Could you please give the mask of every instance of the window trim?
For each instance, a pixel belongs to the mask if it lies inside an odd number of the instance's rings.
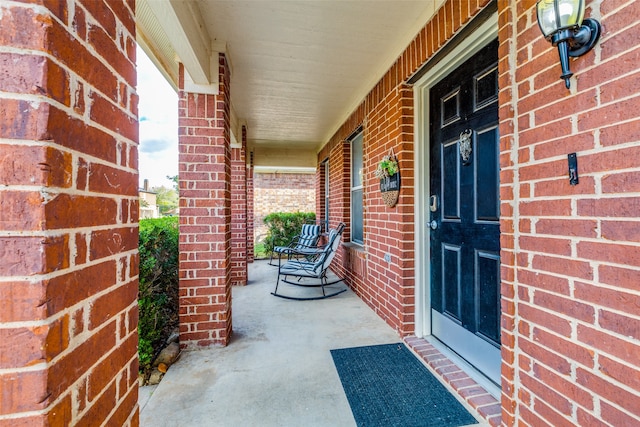
[[[364,171],[364,137],[362,128],[360,127],[357,131],[353,133],[349,139],[350,149],[350,162],[349,166],[350,174],[350,212],[349,210],[350,218],[350,243],[360,246],[364,246],[364,173],[360,181],[360,186],[353,186],[355,170],[354,165],[354,157],[353,153],[354,143],[359,137],[360,141],[362,154],[361,159],[362,163],[359,170]],[[354,192],[360,192],[362,203],[362,217],[360,218],[362,233],[361,240],[354,239]]]

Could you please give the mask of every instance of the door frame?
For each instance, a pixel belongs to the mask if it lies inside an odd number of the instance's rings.
[[[414,83],[414,123],[416,123],[414,135],[415,163],[415,176],[414,181],[415,195],[415,261],[415,336],[420,337],[431,337],[432,326],[431,317],[430,274],[430,212],[428,207],[430,190],[429,119],[429,91],[434,85],[476,53],[490,42],[498,37],[498,13],[493,13],[471,33],[439,61],[428,69],[421,78]]]

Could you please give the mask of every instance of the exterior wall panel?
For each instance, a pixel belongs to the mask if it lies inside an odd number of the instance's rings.
[[[66,2],[48,2],[38,5],[15,2],[3,2],[0,18],[0,199],[0,302],[0,425],[80,425],[93,424],[138,426],[137,294],[138,288],[138,141],[134,10],[128,2],[100,1],[76,2],[73,8]]]
[[[232,251],[231,258],[232,268],[231,277],[232,285],[237,286],[243,286],[247,284],[248,271],[247,266],[248,221],[247,212],[248,208],[247,199],[246,132],[246,127],[242,125],[240,147],[233,147],[231,150],[232,154],[231,165],[231,231],[232,235],[231,250]]]
[[[411,43],[348,119],[319,153],[318,162],[329,157],[331,186],[330,203],[331,227],[340,221],[349,224],[349,199],[350,165],[348,157],[348,139],[360,126],[364,133],[364,211],[364,246],[349,245],[340,252],[335,270],[344,276],[354,291],[403,337],[414,333],[415,317],[414,186],[414,116],[414,104],[412,88],[406,82],[464,25],[486,5],[489,1],[448,1]],[[392,150],[398,158],[402,182],[398,205],[390,209],[383,204],[379,188],[379,180],[373,176],[378,163]],[[350,231],[347,226],[343,240],[349,241]]]
[[[220,90],[218,95],[191,93],[184,90],[184,71],[181,65],[179,101],[179,163],[180,185],[179,294],[180,345],[184,348],[196,348],[213,344],[228,345],[232,329],[231,304],[231,290],[232,254],[231,173],[229,68],[224,54],[219,55]]]
[[[268,229],[263,219],[272,212],[314,212],[318,213],[315,209],[315,175],[311,174],[291,173],[276,173],[254,172],[253,188],[254,196],[253,206],[254,218],[255,242],[261,242],[267,234]]]
[[[499,42],[500,186],[501,203],[502,421],[503,425],[633,425],[640,422],[640,385],[634,379],[640,371],[639,315],[637,310],[640,249],[638,232],[638,191],[640,124],[635,113],[640,96],[635,63],[639,52],[629,33],[636,30],[637,3],[630,1],[587,2],[587,14],[602,20],[603,36],[592,52],[570,62],[575,75],[569,92],[561,79],[557,51],[541,35],[536,23],[535,2],[498,1]],[[402,335],[413,334],[414,320],[413,189],[413,100],[405,82],[489,2],[448,2],[441,8],[318,155],[319,163],[328,157],[331,165],[331,220],[349,222],[349,166],[347,138],[361,125],[364,132],[366,185],[365,192],[365,247],[347,246],[342,249],[335,268],[361,298]],[[376,180],[371,177],[378,162],[392,147],[401,162],[402,186],[399,205],[390,209],[382,205]],[[568,185],[567,154],[577,152],[580,184]],[[494,411],[487,415],[492,425],[500,422]]]
[[[636,83],[637,71],[625,60],[638,53],[636,43],[621,36],[636,27],[637,2],[604,1],[587,3],[587,15],[600,19],[604,29],[600,40],[590,53],[571,61],[571,90],[566,89],[561,79],[557,50],[542,38],[537,27],[534,5],[501,4],[501,97],[503,288],[503,349],[505,368],[503,421],[509,425],[522,421],[530,424],[631,425],[640,423],[640,385],[634,380],[640,372],[640,342],[638,310],[628,303],[639,299],[635,278],[640,266],[640,238],[632,229],[639,228],[635,176],[640,173],[637,149],[640,138],[640,125],[635,114],[640,88]],[[578,161],[579,184],[571,187],[568,177],[567,154],[576,152]],[[606,320],[614,316],[616,325]]]

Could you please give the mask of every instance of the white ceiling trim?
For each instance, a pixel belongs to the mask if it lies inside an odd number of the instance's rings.
[[[316,167],[281,167],[259,166],[253,166],[254,173],[258,173],[269,174],[273,173],[276,174],[316,174]]]
[[[211,72],[211,40],[207,32],[202,16],[199,12],[197,4],[190,0],[170,0],[168,1],[146,1],[147,5],[154,14],[161,27],[165,29],[171,29],[171,42],[186,70],[195,84],[202,85],[211,85],[217,83],[217,61],[215,67],[215,72]]]
[[[136,36],[137,42],[172,87],[177,91],[178,81],[178,66],[175,51],[167,35],[159,23],[154,13],[153,13],[146,0],[138,0],[136,3]]]
[[[184,76],[184,90],[188,92],[194,93],[218,95],[219,93],[219,64],[218,57],[214,55],[209,58],[209,83],[203,84],[199,84],[194,81],[189,72],[186,72]]]

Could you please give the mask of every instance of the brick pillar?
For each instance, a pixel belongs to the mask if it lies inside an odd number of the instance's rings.
[[[231,257],[232,267],[231,277],[232,285],[238,285],[243,286],[247,284],[247,179],[246,156],[246,127],[242,126],[241,142],[239,147],[232,148],[231,173],[231,197],[232,201],[231,216],[231,225],[232,235],[231,239],[232,249]]]
[[[0,14],[0,229],[0,425],[137,425],[137,333],[138,243],[137,146],[138,140],[135,56],[135,15],[128,2],[94,0],[67,9],[68,2],[45,2],[37,6],[15,2],[3,4]]]
[[[327,177],[325,175],[326,172],[325,163],[319,162],[316,170],[315,177],[314,187],[315,193],[315,202],[316,222],[322,226],[322,230],[325,231],[325,224],[327,220],[325,210],[326,206],[325,193],[325,186]]]
[[[227,345],[231,332],[231,161],[230,136],[229,71],[224,54],[220,54],[219,60],[220,86],[218,95],[193,93],[184,91],[184,68],[180,66],[179,119],[179,176],[180,194],[179,289],[180,306],[179,313],[181,347],[188,348],[216,344]]]
[[[253,153],[249,153],[249,160],[247,164],[247,262],[251,264],[254,260],[254,255],[255,249],[254,245],[255,239],[254,214],[254,176]],[[246,127],[243,132],[243,138],[246,142]]]

